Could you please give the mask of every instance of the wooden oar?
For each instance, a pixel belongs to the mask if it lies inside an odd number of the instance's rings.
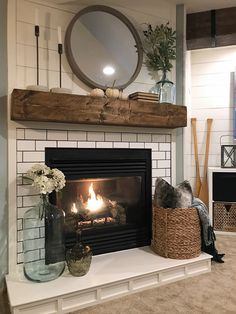
[[[209,199],[208,198],[208,183],[207,179],[208,161],[209,154],[210,140],[211,127],[212,125],[213,119],[207,119],[207,131],[206,146],[205,155],[204,170],[204,174],[201,187],[200,189],[199,198],[208,206]]]
[[[201,186],[201,182],[200,173],[199,165],[198,150],[197,139],[196,122],[196,118],[192,118],[191,121],[193,137],[194,149],[195,162],[196,170],[196,180],[195,193],[194,193],[196,197],[199,197],[200,190]]]

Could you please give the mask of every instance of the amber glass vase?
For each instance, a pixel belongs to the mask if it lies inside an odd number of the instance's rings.
[[[89,270],[91,264],[92,256],[92,252],[89,246],[83,244],[81,238],[82,233],[82,229],[78,229],[80,230],[77,230],[77,241],[76,243],[71,249],[67,250],[66,255],[66,260],[69,271],[73,276],[84,276]]]

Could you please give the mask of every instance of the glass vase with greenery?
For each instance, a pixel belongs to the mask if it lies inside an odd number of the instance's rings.
[[[148,23],[146,28],[143,32],[144,35],[143,46],[145,57],[145,64],[148,70],[152,73],[162,72],[162,76],[160,81],[156,83],[156,85],[149,91],[155,93],[159,93],[160,97],[160,102],[168,102],[173,103],[174,101],[175,88],[173,83],[167,79],[167,72],[170,72],[173,67],[172,61],[176,60],[176,31],[171,28],[168,23],[164,24],[158,25],[154,27]]]

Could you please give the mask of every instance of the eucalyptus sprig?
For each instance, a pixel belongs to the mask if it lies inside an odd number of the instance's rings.
[[[173,65],[172,65],[171,61],[176,59],[176,32],[170,27],[169,22],[164,25],[163,24],[155,26],[154,29],[151,24],[147,24],[147,29],[143,31],[144,37],[143,46],[145,57],[145,64],[150,71],[162,71],[164,74],[172,69]]]

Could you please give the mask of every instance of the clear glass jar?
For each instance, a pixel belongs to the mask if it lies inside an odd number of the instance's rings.
[[[43,195],[42,193],[39,204],[25,212],[23,222],[23,241],[24,263],[24,273],[27,279],[38,282],[46,282],[57,278],[63,273],[65,266],[65,251],[64,228],[64,212],[49,202],[48,195]]]
[[[149,92],[157,94],[159,94],[159,102],[162,103],[175,103],[175,97],[176,91],[174,83],[170,81],[166,78],[166,74],[164,73],[161,80],[154,85],[149,91]]]

